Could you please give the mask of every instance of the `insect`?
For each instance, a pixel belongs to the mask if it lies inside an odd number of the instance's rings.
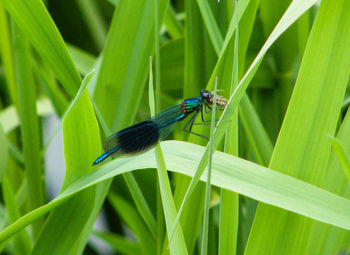
[[[108,137],[104,145],[105,152],[96,159],[93,163],[93,165],[97,165],[110,156],[115,156],[132,155],[143,152],[153,147],[160,140],[164,140],[170,133],[174,124],[184,119],[192,113],[195,113],[188,122],[184,125],[183,130],[186,132],[194,134],[206,139],[209,139],[202,135],[192,132],[193,125],[205,124],[209,124],[210,121],[205,121],[203,115],[203,107],[206,114],[213,108],[209,106],[213,105],[214,97],[216,97],[216,105],[220,107],[226,107],[227,100],[224,98],[206,90],[201,90],[198,97],[186,99],[179,104],[174,105],[168,108],[151,118],[121,130]],[[201,116],[202,123],[194,123],[199,113]]]

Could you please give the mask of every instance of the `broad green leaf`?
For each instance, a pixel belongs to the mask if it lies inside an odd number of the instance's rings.
[[[216,151],[213,158],[212,184],[221,188],[233,191],[252,198],[267,204],[270,204],[315,219],[322,222],[350,230],[350,217],[348,213],[350,209],[350,200],[344,198],[297,179],[273,170],[260,166],[256,164],[218,151]],[[102,166],[97,170],[83,177],[65,189],[62,193],[49,203],[29,213],[18,220],[0,233],[0,244],[5,241],[18,231],[22,229],[33,221],[41,217],[54,208],[60,205],[73,195],[87,188],[97,184],[115,176],[136,169],[143,169],[156,168],[156,164],[154,151],[152,150],[143,154],[132,157],[116,159]],[[201,146],[185,142],[173,141],[161,142],[162,149],[167,163],[167,169],[172,171],[190,176],[194,176],[197,163],[203,155],[205,148]],[[205,175],[203,175],[201,180],[205,181]]]
[[[64,147],[66,166],[66,174],[62,189],[63,190],[72,183],[84,175],[92,171],[91,164],[100,152],[100,141],[99,130],[91,102],[89,98],[88,92],[86,89],[64,118],[63,127]],[[95,194],[95,186],[76,195],[63,205],[52,211],[45,224],[37,241],[33,251],[34,254],[47,254],[48,249],[52,254],[68,254],[77,240],[93,209],[95,202],[94,198]]]
[[[56,76],[68,93],[72,98],[78,89],[81,82],[81,79],[76,69],[65,45],[63,40],[42,1],[38,0],[27,1],[25,0],[2,0],[2,3],[10,15],[33,46],[45,62],[46,61],[50,65]]]
[[[277,170],[319,186],[321,185],[330,153],[330,144],[327,134],[334,134],[337,123],[342,101],[347,84],[350,68],[350,50],[346,47],[350,42],[350,32],[347,28],[350,23],[350,1],[337,1],[336,5],[333,1],[326,0],[322,2],[306,48],[295,87],[273,154],[270,164],[270,168]],[[246,249],[246,254],[304,254],[308,247],[308,243],[311,233],[312,221],[304,217],[266,205],[260,204],[257,210],[252,229]],[[341,47],[334,47],[335,42],[343,46]],[[267,235],[261,235],[261,231],[266,231]]]

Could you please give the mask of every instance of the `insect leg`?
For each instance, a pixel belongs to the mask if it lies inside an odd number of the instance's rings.
[[[205,101],[204,105],[205,109],[205,113],[209,113],[213,110],[212,109]],[[206,109],[209,108],[209,110]]]
[[[194,123],[191,125],[210,125],[211,121],[212,120],[204,120],[203,107],[201,109],[201,115],[202,123]],[[205,113],[209,113],[213,110],[212,109],[209,105],[205,103],[204,106],[204,111]],[[208,107],[211,110],[207,110]],[[215,120],[216,123],[219,120]]]
[[[193,132],[192,133],[192,128],[194,124],[198,124],[199,123],[194,123],[194,122],[196,118],[199,113],[199,111],[197,111],[193,117],[186,123],[183,129],[183,131],[196,135],[205,139],[209,140],[209,138],[203,135]],[[186,130],[186,128],[188,125],[189,123],[190,125],[189,130]]]

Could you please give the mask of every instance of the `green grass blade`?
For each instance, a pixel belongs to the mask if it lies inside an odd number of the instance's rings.
[[[178,38],[183,36],[184,30],[184,29],[182,25],[177,19],[176,17],[176,13],[172,6],[173,5],[169,5],[164,18],[164,24],[166,27],[167,31],[173,39],[178,39]]]
[[[26,39],[22,34],[17,26],[14,23],[12,27],[13,43],[15,49],[14,54],[14,58],[16,74],[16,79],[19,107],[19,112],[21,123],[21,133],[23,145],[23,150],[25,165],[26,178],[28,182],[28,187],[29,207],[32,210],[44,204],[45,200],[44,185],[42,178],[41,158],[40,149],[40,143],[39,120],[37,116],[35,103],[36,99],[34,79],[31,67],[30,52],[29,45]],[[33,233],[35,238],[39,234],[42,223],[42,221],[38,221],[33,226]]]
[[[33,61],[33,71],[36,75],[37,80],[38,79],[42,86],[45,92],[50,99],[53,105],[58,116],[63,116],[63,115],[66,110],[68,106],[68,100],[65,94],[59,86],[55,78],[53,73],[50,69],[47,64],[41,63],[40,66],[37,61]]]
[[[155,97],[157,104],[156,102],[155,108],[156,112],[160,112],[161,106],[161,92],[160,75],[161,77],[160,70],[160,48],[159,43],[160,45],[159,38],[159,30],[160,32],[159,17],[160,13],[159,12],[159,0],[155,0],[153,1],[154,9],[154,50],[155,70],[155,78],[154,82],[155,86]]]
[[[154,237],[149,231],[149,230],[142,220],[142,219],[137,212],[134,207],[133,207],[126,201],[120,196],[112,192],[111,191],[108,198],[112,205],[116,210],[120,216],[130,229],[134,233],[144,249],[143,253],[148,254],[155,254],[156,248]]]
[[[151,210],[147,202],[145,197],[142,192],[140,186],[131,172],[126,172],[123,176],[125,182],[131,195],[134,202],[139,213],[145,222],[150,231],[154,237],[156,236],[155,231],[155,220]],[[79,250],[79,254],[82,253],[84,245],[87,241],[92,228],[95,221],[97,217],[99,212],[99,208],[101,208],[102,204],[111,184],[110,179],[104,183],[102,183],[97,186],[96,205],[87,225],[85,227],[83,236],[81,239],[81,245],[82,246],[75,248]],[[107,124],[99,109],[93,101],[95,109],[96,114],[102,127],[105,137],[111,135],[111,132],[107,125]],[[71,254],[76,254],[77,252],[74,253],[72,249]],[[91,81],[93,82],[93,78]]]
[[[164,192],[165,188],[158,185],[157,186],[156,210],[157,220],[157,254],[161,254],[162,250],[164,235],[164,217],[162,196],[161,192]],[[153,77],[152,62],[152,58],[150,55],[149,78],[149,94],[148,92],[150,113],[152,117],[156,115],[156,107],[154,93],[154,87],[153,83],[154,81]],[[159,48],[157,44],[159,44],[159,39],[157,35],[155,37],[155,44],[156,52],[155,50],[156,60],[156,64],[159,68],[159,61],[160,57]],[[158,79],[160,70],[156,70],[156,75]],[[155,33],[159,34],[158,33],[157,24],[155,26]],[[157,9],[156,5],[159,3],[154,2],[155,9]],[[160,80],[157,80],[158,84],[160,85]],[[160,175],[158,173],[158,180],[160,179]],[[173,199],[172,197],[169,199]],[[157,19],[157,17],[154,18]]]
[[[188,253],[183,233],[180,225],[175,226],[175,223],[177,212],[172,193],[170,184],[167,173],[167,170],[164,159],[161,149],[158,144],[155,149],[156,158],[157,164],[157,168],[159,184],[163,207],[165,220],[167,228],[168,238],[171,240],[169,245],[171,254],[188,254]],[[170,237],[170,234],[173,229],[175,229],[173,238]]]
[[[96,64],[96,73],[88,87],[94,97],[100,113],[107,123],[106,127],[113,127],[113,131],[131,124],[135,117],[140,101],[148,71],[145,67],[149,57],[153,53],[154,39],[153,20],[148,18],[153,16],[153,8],[150,4],[152,0],[147,0],[132,2],[125,0],[120,0],[116,7],[103,54]],[[99,191],[96,196],[96,207],[87,224],[84,233],[83,243],[87,242],[89,233],[98,214],[99,209],[102,205],[111,183],[111,179],[105,183],[101,183],[98,188]],[[140,192],[131,187],[130,191],[135,202],[143,201],[144,197],[139,197],[135,200]],[[160,4],[160,13],[163,15],[169,1],[162,1]],[[132,173],[127,173],[126,179],[133,179]],[[136,207],[145,205],[147,203],[142,203]],[[140,212],[145,217],[146,213]],[[128,111],[124,111],[127,106]],[[131,182],[136,184],[136,180]]]
[[[150,208],[142,192],[140,187],[133,174],[134,173],[125,173],[123,176],[125,182],[133,199],[137,209],[142,218],[152,234],[155,239],[156,236],[156,223],[154,217]],[[95,109],[95,111],[103,130],[106,137],[112,134],[106,123],[102,115],[97,106],[93,102]],[[102,199],[104,192],[106,195],[110,185],[111,184],[106,182],[105,186],[97,187],[104,191],[97,194],[101,194],[99,201],[100,204],[99,209],[102,204]],[[90,222],[91,220],[91,228],[93,223],[97,216],[98,210],[95,210],[95,217],[91,217]]]
[[[7,165],[9,153],[9,144],[6,138],[6,136],[3,128],[1,124],[0,125],[0,181],[1,181],[3,176],[4,176]]]
[[[41,0],[34,0],[29,2],[24,0],[3,0],[2,3],[16,23],[45,62],[46,61],[50,65],[56,76],[68,93],[72,98],[78,89],[81,82],[81,79],[73,63],[62,38],[59,33],[54,23]]]
[[[330,143],[327,134],[334,134],[338,119],[348,79],[350,62],[350,51],[347,47],[350,42],[350,32],[346,29],[350,22],[350,1],[340,1],[336,4],[332,1],[322,1],[322,2],[307,45],[291,101],[278,138],[270,164],[271,168],[299,178],[315,185],[321,185],[325,172],[330,151]],[[256,214],[246,250],[246,254],[276,254],[281,252],[287,254],[302,254],[306,252],[313,222],[303,217],[266,205],[260,204]],[[261,230],[267,231],[268,235],[261,236]],[[288,233],[284,230],[288,225]],[[339,47],[334,47],[335,41]],[[343,69],[348,71],[338,72]]]
[[[349,158],[344,149],[344,148],[341,143],[337,138],[331,137],[330,137],[332,145],[332,147],[336,154],[338,158],[338,159],[342,166],[345,174],[347,178],[349,183],[350,183],[350,163]]]
[[[239,198],[238,194],[222,189],[220,193],[220,210],[219,227],[218,254],[236,254],[239,218]],[[232,124],[228,128],[225,135],[224,152],[237,156],[239,155],[238,147],[239,149],[239,138],[238,114],[237,111],[233,117]],[[233,89],[237,86],[239,79],[239,65],[241,65],[238,60],[241,54],[246,52],[239,52],[240,35],[239,30],[239,25],[237,25],[235,37],[233,64],[230,88],[230,96],[232,95]],[[237,1],[235,1],[235,5],[237,8]]]
[[[223,41],[219,28],[211,11],[210,6],[208,1],[202,0],[197,0],[197,2],[205,23],[206,23],[206,27],[208,31],[210,38],[212,42],[217,55],[221,54],[220,53],[221,48],[222,50]]]
[[[90,33],[98,49],[100,50],[103,48],[105,40],[107,35],[106,26],[103,19],[102,15],[99,10],[97,5],[94,1],[88,0],[76,0],[78,6],[89,29],[89,33]]]
[[[350,232],[343,229],[322,223],[315,222],[313,226],[308,250],[307,254],[336,254],[342,251],[346,247],[350,240]],[[350,198],[350,191],[349,182],[345,175],[343,168],[341,165],[335,152],[332,151],[322,187],[329,191],[347,198]],[[338,132],[337,137],[344,147],[345,153],[349,154],[350,142],[350,138],[347,131],[350,129],[350,116],[348,111]]]
[[[74,98],[69,105],[66,110],[63,114],[61,119],[55,130],[52,135],[48,138],[48,140],[44,146],[44,150],[47,148],[52,141],[54,137],[56,137],[59,132],[62,128],[64,119],[68,113],[69,113],[76,103],[80,98],[89,82],[94,73],[94,71],[92,71],[85,76],[79,89]]]
[[[304,1],[302,5],[300,3],[301,0],[295,0],[291,5],[283,16],[278,24],[262,48],[257,56],[240,82],[236,88],[227,105],[219,121],[218,126],[215,133],[215,148],[216,148],[224,135],[226,128],[230,122],[230,116],[233,115],[251,80],[261,62],[263,57],[266,52],[271,46],[286,29],[295,22],[297,18],[301,16],[306,10],[312,6],[315,2],[314,0]],[[200,162],[197,168],[196,174],[192,180],[186,194],[179,211],[176,222],[178,222],[185,204],[192,193],[196,185],[198,184],[199,178],[202,174],[204,170],[208,155],[208,149],[207,149]]]
[[[4,70],[5,77],[7,84],[8,89],[8,93],[12,102],[17,104],[17,97],[16,86],[15,75],[13,55],[10,34],[10,30],[7,15],[3,6],[1,2],[0,3],[0,50],[2,63],[2,67]]]
[[[211,185],[212,165],[213,155],[215,151],[213,149],[213,142],[214,132],[216,113],[216,97],[214,97],[212,111],[211,121],[210,132],[209,151],[208,168],[206,184],[205,203],[204,212],[203,227],[202,231],[201,248],[201,254],[205,255],[208,254],[208,250],[209,228],[209,204],[211,197]],[[217,89],[217,80],[216,78],[215,89],[214,91],[218,90]]]
[[[221,57],[225,52],[232,38],[236,28],[238,24],[246,10],[248,6],[250,1],[239,1],[234,13],[231,19],[230,24],[228,30],[224,39],[223,45],[222,45],[219,57]]]
[[[113,126],[113,130],[123,127],[131,122],[134,118],[139,105],[146,81],[148,73],[148,58],[153,54],[154,48],[154,21],[149,17],[154,17],[154,9],[151,3],[154,0],[145,0],[134,2],[126,0],[121,0],[117,5],[107,40],[102,61],[97,81],[94,98],[109,127]],[[159,18],[161,22],[169,1],[161,1],[159,8],[160,13]],[[128,113],[125,115],[125,107],[128,107]]]
[[[182,84],[184,80],[184,39],[182,36],[181,38],[174,40],[168,42],[162,45],[160,49],[160,60],[161,64],[160,68],[161,76],[162,91],[170,90],[182,90]]]
[[[239,118],[244,128],[245,133],[248,139],[249,143],[258,163],[267,166],[270,160],[272,154],[273,146],[271,141],[264,126],[257,113],[252,103],[247,95],[244,95],[240,103],[239,112]]]
[[[277,41],[275,45],[272,50],[272,54],[276,57],[274,59],[276,62],[276,68],[279,75],[284,75],[288,78],[288,73],[293,65],[296,53],[298,49],[297,24],[290,27]],[[290,0],[285,1],[275,0],[261,0],[260,4],[259,11],[264,33],[267,38],[274,29],[280,18],[288,8],[292,1]],[[281,79],[278,81],[282,81],[282,90],[289,86],[285,82],[290,83],[290,79]]]
[[[214,65],[216,60],[215,52],[203,23],[198,6],[196,1],[185,1],[185,12],[186,18],[185,23],[184,46],[184,84],[182,89],[183,93],[183,98],[188,98],[198,94],[200,90],[204,88]],[[184,210],[183,216],[181,219],[181,224],[189,253],[192,253],[194,249],[202,221],[202,214],[197,214],[202,211],[204,207],[204,195],[205,185],[200,185],[195,191],[188,206]],[[174,197],[177,207],[181,204],[185,191],[190,180],[187,176],[177,176],[176,184],[176,188],[174,193]],[[200,140],[190,136],[191,141],[195,142],[204,143],[203,139]],[[182,140],[189,135],[184,132],[180,133]]]
[[[155,149],[155,153],[156,157],[159,188],[163,208],[164,212],[164,216],[167,228],[168,234],[169,236],[170,231],[173,227],[175,218],[177,213],[176,208],[171,190],[170,182],[167,174],[166,167],[163,155],[160,147],[158,143]],[[178,226],[175,231],[175,235],[170,244],[170,254],[188,254],[186,246],[184,237],[180,226]],[[155,112],[155,104],[153,90],[153,81],[152,62],[150,57],[150,66],[149,89],[149,102],[151,115],[154,116]],[[159,243],[161,240],[158,240]]]
[[[156,112],[155,107],[156,109],[155,102],[154,90],[153,79],[154,81],[153,76],[152,61],[152,57],[150,57],[149,62],[149,84],[148,82],[149,88],[148,86],[149,91],[148,95],[149,99],[149,105],[151,116],[151,117],[155,116]]]
[[[16,200],[15,194],[14,193],[13,188],[10,183],[8,176],[5,175],[5,176],[2,183],[2,190],[4,198],[4,204],[6,208],[8,215],[9,222],[10,224],[16,221],[21,216],[20,212],[20,208]],[[14,237],[14,249],[16,254],[20,254],[27,255],[31,254],[32,246],[31,242],[30,237],[27,231],[25,229],[18,233],[19,234]]]
[[[133,176],[131,172],[130,174],[123,175],[125,181],[128,187],[131,192],[132,197],[134,201],[139,213],[143,219],[149,230],[155,239],[156,237],[156,222],[151,210],[148,205],[146,200],[134,176]]]
[[[252,104],[246,95],[242,98],[240,110],[240,115],[243,125],[248,136],[249,141],[253,148],[256,157],[260,163],[267,165],[270,159],[272,152],[272,145],[262,124]],[[258,1],[250,1],[249,5],[238,5],[237,3],[236,13],[242,13],[241,8],[247,8],[247,12],[241,15],[241,19],[243,20],[242,25],[245,32],[241,37],[241,43],[242,45],[233,52],[238,52],[239,49],[242,56],[239,57],[240,66],[244,66],[244,59],[248,45],[250,32],[252,26],[258,3]],[[227,67],[231,65],[225,62],[230,61],[231,57],[226,50],[224,55],[221,56],[211,77],[219,76],[223,84],[227,84],[226,89],[232,84],[232,69]],[[218,27],[214,20],[210,19],[211,14],[209,9],[206,9],[206,12],[201,14],[206,22],[207,30],[212,31],[208,34],[215,34],[221,38],[221,35]],[[220,49],[216,52],[219,55],[223,45],[222,40],[223,39],[216,41],[211,37],[214,47]],[[241,77],[241,72],[242,68],[240,67],[240,71],[236,73],[236,78]],[[230,26],[232,27],[236,20],[232,17]],[[235,26],[233,30],[234,32],[237,28]],[[246,22],[247,18],[250,22]]]
[[[9,155],[13,157],[14,161],[22,167],[24,168],[25,162],[23,153],[19,150],[19,148],[11,142],[8,142],[8,147]]]
[[[195,1],[185,1],[185,9],[187,17],[185,25],[185,61],[184,86],[183,90],[184,99],[198,94],[199,91],[204,88],[211,70],[210,68],[210,72],[207,71],[208,67],[215,64],[216,59],[212,57],[213,48],[209,49],[212,52],[206,52],[206,43],[209,42],[209,38],[203,24],[198,7]],[[204,51],[208,54],[203,54]]]
[[[82,94],[71,108],[64,118],[63,125],[64,147],[66,166],[66,174],[62,189],[68,186],[73,182],[83,176],[92,171],[91,164],[98,155],[100,151],[100,141],[99,130],[91,102],[89,98],[88,92],[86,88]],[[53,210],[47,220],[33,249],[33,254],[47,254],[48,249],[51,253],[58,254],[68,254],[77,241],[83,228],[87,222],[95,204],[95,186],[79,193],[62,206]]]
[[[151,210],[148,205],[146,199],[142,193],[141,189],[132,173],[127,173],[123,175],[123,177],[125,182],[128,187],[137,209],[153,237],[154,239],[156,236],[156,223],[153,215]],[[104,119],[99,111],[99,110],[95,105],[95,110],[97,114],[102,127],[106,136],[112,135]],[[108,185],[108,188],[110,184],[108,184],[104,189],[108,190],[107,187]],[[95,217],[90,221],[94,222]],[[103,197],[102,194],[101,197]]]
[[[95,205],[89,218],[84,226],[81,234],[72,247],[69,252],[70,255],[82,254],[87,242],[91,232],[94,223],[100,211],[100,209],[109,189],[111,181],[107,181],[107,183],[101,183],[96,186]],[[95,73],[96,72],[92,71],[85,76],[81,86],[74,99],[71,103],[66,111],[63,116],[65,116],[69,112],[80,97],[85,89],[91,82],[93,79]],[[56,134],[62,127],[62,122],[56,129],[54,134],[50,137],[53,138]],[[50,143],[50,138],[49,140],[46,146]],[[126,173],[131,175],[133,173]],[[136,193],[136,186],[134,189]]]
[[[237,247],[237,242],[239,218],[239,196],[238,194],[228,190],[222,189],[220,195],[220,210],[219,241],[219,245],[218,254],[222,255],[227,254],[235,254]]]
[[[310,12],[307,12],[303,15],[302,15],[298,21],[297,27],[298,31],[298,47],[299,55],[302,56],[304,52],[306,46],[310,31]]]
[[[155,220],[152,213],[142,192],[140,187],[137,182],[133,174],[129,172],[123,175],[124,180],[129,190],[139,213],[143,219],[153,236],[155,238],[156,234],[155,233]],[[83,246],[87,241],[90,232],[92,228],[94,222],[99,212],[99,208],[102,206],[103,200],[107,193],[111,183],[109,180],[108,182],[99,184],[97,187],[97,192],[96,203],[100,204],[96,206],[93,213],[90,218],[88,223],[84,230],[85,234],[81,241],[82,245],[79,249],[81,254]],[[96,105],[94,105],[97,116],[105,134],[106,137],[112,134],[106,123],[102,115]],[[73,251],[72,254],[76,254]]]
[[[78,71],[82,74],[85,75],[91,71],[94,67],[97,60],[95,57],[87,52],[86,52],[79,48],[75,47],[72,45],[68,45],[68,50],[70,54],[72,57],[73,61],[77,67]]]

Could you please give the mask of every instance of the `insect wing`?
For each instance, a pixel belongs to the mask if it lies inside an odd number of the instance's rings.
[[[182,110],[182,106],[181,104],[177,104],[170,107],[151,118],[151,120],[155,122],[162,128],[163,128],[178,121],[183,114],[181,108]]]
[[[115,134],[110,135],[105,142],[103,146],[103,147],[105,151],[109,151],[110,150],[118,145],[117,133],[113,133]]]
[[[119,156],[123,154],[135,154],[151,148],[156,144],[158,140],[162,140],[166,138],[171,132],[173,128],[173,124],[177,122],[182,113],[181,110],[181,103],[170,107],[150,119],[136,124],[121,130],[115,133],[108,137],[104,145],[104,150],[109,151],[117,146],[121,149],[110,155],[115,156]]]
[[[117,138],[121,149],[124,153],[128,154],[133,153],[137,153],[143,151],[156,144],[159,138],[160,132],[159,133],[160,128],[157,124],[151,120],[147,120],[136,124],[123,130],[117,133]]]
[[[175,125],[184,115],[181,109],[182,109],[182,105],[178,104],[168,108],[152,118],[154,122],[155,122],[161,127],[160,130],[160,135],[159,139],[162,140],[166,139],[173,130],[175,126]]]

